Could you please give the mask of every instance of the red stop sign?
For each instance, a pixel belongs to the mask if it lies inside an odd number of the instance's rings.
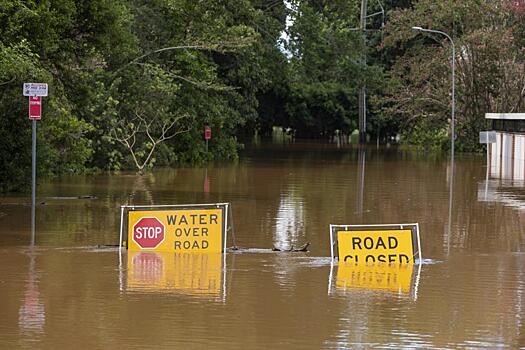
[[[165,228],[162,222],[160,222],[157,218],[153,217],[143,217],[133,226],[132,239],[138,246],[142,248],[151,249],[156,248],[159,244],[163,242],[165,237]]]

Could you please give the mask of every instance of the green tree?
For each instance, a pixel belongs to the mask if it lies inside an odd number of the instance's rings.
[[[467,151],[479,149],[477,140],[478,134],[486,125],[484,118],[485,112],[515,112],[523,108],[524,65],[525,61],[520,53],[522,42],[523,19],[520,14],[507,7],[508,1],[460,1],[450,0],[437,2],[428,0],[419,0],[411,9],[393,12],[387,28],[386,46],[404,52],[396,60],[392,70],[393,79],[389,97],[382,102],[385,109],[402,123],[405,142],[445,149],[449,145],[451,75],[450,70],[450,42],[441,36],[421,35],[410,30],[413,25],[445,31],[453,37],[456,47],[456,72],[457,100],[456,113],[458,149]]]
[[[311,137],[330,136],[337,130],[349,133],[356,128],[358,115],[357,97],[360,87],[366,85],[371,95],[381,90],[385,76],[381,67],[375,64],[366,65],[364,58],[367,50],[361,34],[357,29],[359,25],[360,1],[295,1],[293,6],[294,16],[294,23],[289,29],[290,40],[288,48],[292,55],[289,63],[290,85],[290,94],[287,105],[289,116],[289,124],[285,125],[297,130],[298,135]]]
[[[141,54],[131,59],[115,71],[108,92],[108,108],[110,127],[116,139],[123,143],[132,160],[125,161],[125,166],[133,164],[140,170],[155,163],[167,165],[177,161],[197,161],[206,158],[202,133],[204,125],[209,125],[216,131],[212,145],[212,153],[219,157],[236,156],[236,143],[233,135],[238,125],[242,123],[244,116],[240,114],[245,100],[242,95],[221,76],[217,60],[223,56],[234,55],[255,42],[257,36],[253,29],[232,18],[230,8],[242,8],[250,3],[243,1],[229,1],[222,4],[178,0],[155,3],[136,1],[134,5],[135,20],[134,27]],[[137,142],[131,147],[123,141],[133,137]],[[157,147],[162,141],[163,147]],[[152,137],[153,132],[159,137]],[[159,151],[158,157],[153,156]]]
[[[74,41],[72,29],[76,20],[76,7],[73,1],[38,2],[20,1],[0,1],[0,68],[1,95],[0,100],[0,132],[3,137],[0,147],[1,163],[4,172],[1,191],[10,191],[23,189],[29,183],[30,165],[31,124],[27,120],[27,98],[21,97],[21,87],[24,82],[47,82],[50,87],[50,96],[43,100],[43,119],[39,124],[38,154],[40,174],[57,174],[84,170],[86,161],[92,153],[90,142],[82,137],[90,130],[90,125],[81,120],[74,112],[74,108],[64,90],[64,65],[75,57],[81,57],[82,53],[74,52],[72,46]]]

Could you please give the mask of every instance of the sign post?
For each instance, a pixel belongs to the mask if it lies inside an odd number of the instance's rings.
[[[37,126],[36,121],[34,118],[32,121],[32,191],[31,206],[32,210],[31,214],[31,218],[32,245],[34,245],[36,228],[36,140]]]
[[[495,131],[481,131],[479,134],[479,140],[480,144],[487,144],[486,148],[487,156],[487,169],[489,166],[489,145],[497,142],[497,135]]]
[[[489,148],[491,148],[493,143],[497,143],[497,135],[495,131],[481,131],[479,134],[479,140],[480,144],[486,144],[486,164],[487,170],[486,168],[485,195],[485,199],[487,198],[488,190],[488,181],[489,177],[490,161]]]
[[[31,205],[32,209],[31,216],[31,220],[32,244],[34,244],[35,237],[36,213],[36,152],[37,120],[41,120],[42,112],[42,97],[48,96],[48,85],[45,83],[23,83],[23,95],[28,97],[29,103],[29,118],[32,122],[32,192]]]

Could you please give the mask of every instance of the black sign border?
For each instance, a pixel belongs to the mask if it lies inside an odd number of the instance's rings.
[[[228,223],[229,225],[228,214],[232,212],[227,209],[231,208],[230,203],[215,203],[213,204],[169,205],[127,205],[121,206],[121,228],[119,242],[119,250],[123,247],[127,250],[129,245],[128,239],[129,235],[128,229],[129,227],[129,213],[137,211],[150,211],[173,210],[192,210],[215,209],[221,209],[223,217],[222,238],[222,254],[226,254]]]
[[[391,230],[410,229],[412,233],[412,237],[413,261],[417,260],[422,261],[421,248],[419,232],[419,223],[411,223],[409,224],[382,224],[360,225],[342,225],[330,224],[330,245],[332,262],[339,260],[338,251],[337,232],[342,231],[350,231]]]

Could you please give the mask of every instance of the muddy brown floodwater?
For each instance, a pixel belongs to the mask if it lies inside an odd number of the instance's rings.
[[[485,159],[481,156],[456,156],[453,173],[448,158],[391,149],[344,147],[328,144],[298,143],[285,145],[262,145],[248,147],[238,163],[197,168],[160,169],[142,177],[129,173],[114,175],[74,176],[51,180],[39,186],[35,246],[31,246],[29,197],[0,197],[0,348],[85,349],[111,348],[134,349],[152,348],[205,349],[321,349],[416,348],[426,349],[487,348],[525,348],[525,184],[486,177]],[[179,204],[231,202],[237,243],[241,250],[228,253],[224,259],[214,256],[124,253],[120,258],[117,249],[106,246],[118,244],[120,204]],[[423,263],[406,269],[395,268],[346,270],[330,264],[329,224],[420,223]],[[302,245],[310,241],[309,253],[271,252],[273,246],[284,250]]]

